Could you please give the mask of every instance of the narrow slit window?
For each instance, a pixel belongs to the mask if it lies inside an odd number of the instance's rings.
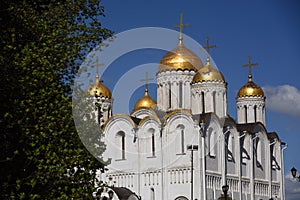
[[[115,141],[116,145],[118,148],[118,150],[116,152],[116,159],[119,160],[125,160],[126,145],[125,142],[126,142],[125,139],[125,133],[121,131],[116,134],[116,136]]]
[[[262,144],[260,143],[262,143],[260,139],[257,139],[256,146],[256,152],[257,164],[259,165],[263,164],[261,163],[262,161],[262,152],[263,154],[262,149]]]
[[[202,108],[202,113],[205,113],[205,97],[204,92],[201,92],[201,96]]]
[[[227,157],[228,161],[233,161],[234,159],[234,155],[233,157],[234,152],[232,151],[234,151],[233,146],[234,148],[234,144],[233,142],[234,138],[233,135],[229,134],[227,138],[227,148],[228,146],[227,150],[228,149],[227,153]]]
[[[150,191],[151,192],[150,196],[150,200],[155,200],[155,193],[154,188],[151,188]]]
[[[213,100],[212,104],[213,102],[213,112],[217,113],[216,112],[216,92],[214,91],[212,95]]]
[[[215,157],[216,155],[216,149],[215,151],[216,145],[215,147],[216,143],[216,132],[210,131],[209,140],[209,154],[211,157]]]
[[[258,121],[257,120],[257,106],[255,104],[254,109],[254,122]]]
[[[184,138],[184,129],[181,129],[181,153],[184,153],[185,151]]]
[[[122,137],[122,158],[124,161],[125,157],[125,134],[123,134]]]
[[[181,81],[179,84],[179,108],[182,108],[183,96],[183,85]]]
[[[152,136],[152,140],[151,144],[152,148],[152,156],[155,156],[155,136],[153,131]]]
[[[168,99],[169,105],[168,105],[170,109],[171,107],[171,100],[172,102],[171,93],[171,83],[168,83],[169,88],[168,89]]]
[[[245,104],[244,108],[245,112],[244,111],[245,117],[245,123],[247,123],[248,119],[247,120],[247,115],[248,109],[247,111],[247,106]]]

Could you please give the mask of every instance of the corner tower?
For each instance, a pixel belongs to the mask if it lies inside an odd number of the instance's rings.
[[[104,123],[108,118],[112,116],[112,108],[113,100],[111,91],[103,84],[101,80],[99,80],[98,67],[100,66],[98,63],[98,56],[96,59],[96,77],[95,82],[86,89],[86,91],[92,96],[89,98],[92,98],[95,105],[95,109],[94,112],[96,119],[96,121],[100,126],[104,124]]]
[[[206,44],[205,48],[207,52],[206,65],[198,70],[193,78],[192,83],[192,108],[193,114],[199,114],[213,112],[219,117],[222,118],[227,115],[227,84],[225,81],[223,74],[219,71],[211,64],[210,60],[210,56],[208,52],[210,48],[215,48],[215,45],[210,46],[208,37],[206,39]]]
[[[141,118],[141,119],[149,115],[151,109],[156,109],[157,105],[157,102],[149,95],[148,90],[148,82],[149,80],[153,80],[153,78],[149,78],[148,76],[148,72],[146,72],[146,78],[140,81],[145,82],[145,92],[143,97],[142,97],[135,103],[134,108],[131,113],[130,115],[134,117]]]
[[[263,91],[262,88],[255,84],[252,79],[251,67],[253,66],[257,66],[258,64],[257,63],[253,64],[251,63],[251,59],[249,55],[248,59],[248,63],[242,66],[244,67],[248,67],[249,69],[248,76],[248,80],[246,84],[242,86],[238,92],[236,99],[237,109],[237,114],[238,118],[237,120],[239,124],[249,123],[260,122],[264,124],[265,126],[265,96]]]

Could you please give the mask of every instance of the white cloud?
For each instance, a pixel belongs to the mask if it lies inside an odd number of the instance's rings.
[[[297,179],[293,179],[291,175],[292,174],[289,174],[285,176],[285,186],[286,196],[286,200],[299,200],[300,196],[300,183]]]
[[[283,85],[275,87],[267,86],[263,87],[263,89],[267,98],[266,100],[266,104],[267,108],[273,111],[286,114],[289,115],[295,116],[300,118],[300,89],[299,91],[296,87],[289,85]]]

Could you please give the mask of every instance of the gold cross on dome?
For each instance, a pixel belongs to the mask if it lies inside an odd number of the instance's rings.
[[[95,63],[96,69],[96,79],[99,80],[99,75],[98,71],[100,66],[104,66],[104,64],[99,64],[99,60],[97,55],[96,57],[96,65]]]
[[[206,37],[206,46],[205,46],[199,49],[201,50],[205,49],[207,54],[207,56],[206,60],[207,64],[210,64],[210,60],[209,51],[210,49],[218,47],[215,45],[209,45],[209,37]]]
[[[180,23],[175,25],[174,24],[174,28],[179,28],[180,34],[179,38],[179,42],[182,43],[183,36],[182,35],[182,29],[185,25],[185,27],[189,26],[189,24],[185,24],[182,22],[183,20],[182,21],[183,17],[183,13],[180,13]]]
[[[146,72],[146,78],[139,81],[144,82],[145,82],[146,86],[146,90],[148,91],[148,84],[149,80],[155,80],[153,78],[149,78],[148,76],[148,72]]]
[[[204,46],[204,48],[207,52],[208,56],[209,54],[209,49],[215,48],[218,46],[214,45],[211,45],[210,47],[209,42],[209,37],[206,37],[206,46]]]
[[[254,66],[258,66],[258,63],[251,63],[251,58],[252,57],[248,56],[248,63],[241,66],[244,67],[248,67],[248,76],[252,76],[251,67]]]

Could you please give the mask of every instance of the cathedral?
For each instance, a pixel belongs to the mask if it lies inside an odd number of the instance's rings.
[[[103,120],[97,121],[102,130],[106,149],[103,156],[111,159],[106,173],[102,176],[108,184],[109,195],[102,194],[102,199],[183,200],[203,200],[226,199],[253,200],[285,199],[284,194],[283,152],[284,144],[279,138],[277,132],[267,132],[265,117],[265,103],[266,97],[262,88],[254,83],[251,71],[252,64],[250,58],[245,66],[249,67],[248,80],[240,89],[236,96],[237,120],[233,119],[227,112],[227,83],[222,73],[212,64],[208,53],[205,61],[201,60],[195,53],[185,47],[181,30],[180,33],[179,42],[173,50],[165,54],[158,65],[156,76],[157,92],[157,101],[148,94],[148,76],[146,76],[146,85],[144,95],[135,104],[134,108],[130,114],[112,114],[113,100],[111,91],[100,81],[97,73],[95,84],[89,86],[87,90],[97,102],[101,102],[101,108],[96,111],[101,113]],[[207,39],[206,51],[215,46],[209,46]],[[180,23],[180,28],[184,25]]]

